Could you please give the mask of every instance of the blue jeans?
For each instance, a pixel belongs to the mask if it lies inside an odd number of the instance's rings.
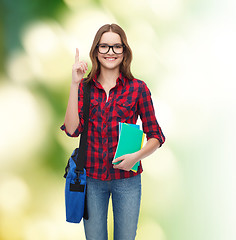
[[[139,215],[141,195],[141,174],[130,178],[107,181],[103,181],[94,179],[87,177],[87,202],[89,219],[84,221],[84,226],[86,238],[88,240],[108,240],[107,227],[107,220],[108,206],[110,195],[112,196],[112,200],[114,221],[114,240],[133,240],[135,239]]]

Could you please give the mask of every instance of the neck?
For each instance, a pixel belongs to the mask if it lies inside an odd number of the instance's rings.
[[[113,70],[115,69],[111,70],[105,70],[101,68],[100,75],[99,73],[98,80],[99,82],[105,84],[115,84],[118,77],[119,77],[120,73],[119,69]]]

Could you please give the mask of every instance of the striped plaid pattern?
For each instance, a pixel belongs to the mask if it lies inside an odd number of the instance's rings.
[[[99,82],[97,80],[97,75],[93,80],[91,86],[91,98],[88,131],[88,143],[87,160],[85,166],[87,172],[87,176],[97,179],[104,180],[127,178],[134,176],[143,172],[141,163],[137,173],[130,171],[125,171],[113,168],[112,161],[114,157],[118,141],[119,128],[117,123],[122,122],[135,124],[139,115],[142,121],[143,130],[146,135],[147,139],[156,138],[160,141],[161,145],[165,142],[165,138],[157,121],[154,110],[150,91],[144,82],[137,79],[129,80],[121,73],[116,82],[116,86],[110,90],[108,101],[107,98],[106,93]],[[79,85],[78,94],[78,111],[80,119],[80,123],[75,132],[71,135],[67,132],[64,123],[60,128],[66,132],[66,134],[71,137],[78,137],[83,130],[84,121],[83,118],[83,79]]]

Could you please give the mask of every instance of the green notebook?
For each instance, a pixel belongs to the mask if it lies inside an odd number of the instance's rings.
[[[114,158],[115,159],[126,154],[135,153],[133,152],[139,151],[142,147],[145,134],[144,135],[143,131],[137,128],[137,124],[135,127],[133,124],[122,123],[118,123],[120,124],[120,130],[119,139],[116,151]],[[141,163],[137,162],[133,167],[131,170],[135,172],[137,172],[139,164]],[[113,164],[118,164],[119,162],[115,163]]]

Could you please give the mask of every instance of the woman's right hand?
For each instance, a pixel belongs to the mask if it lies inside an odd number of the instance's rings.
[[[77,47],[76,49],[75,62],[72,67],[72,84],[74,84],[78,85],[81,81],[82,80],[84,75],[88,69],[88,64],[82,61],[79,61],[79,51]]]

